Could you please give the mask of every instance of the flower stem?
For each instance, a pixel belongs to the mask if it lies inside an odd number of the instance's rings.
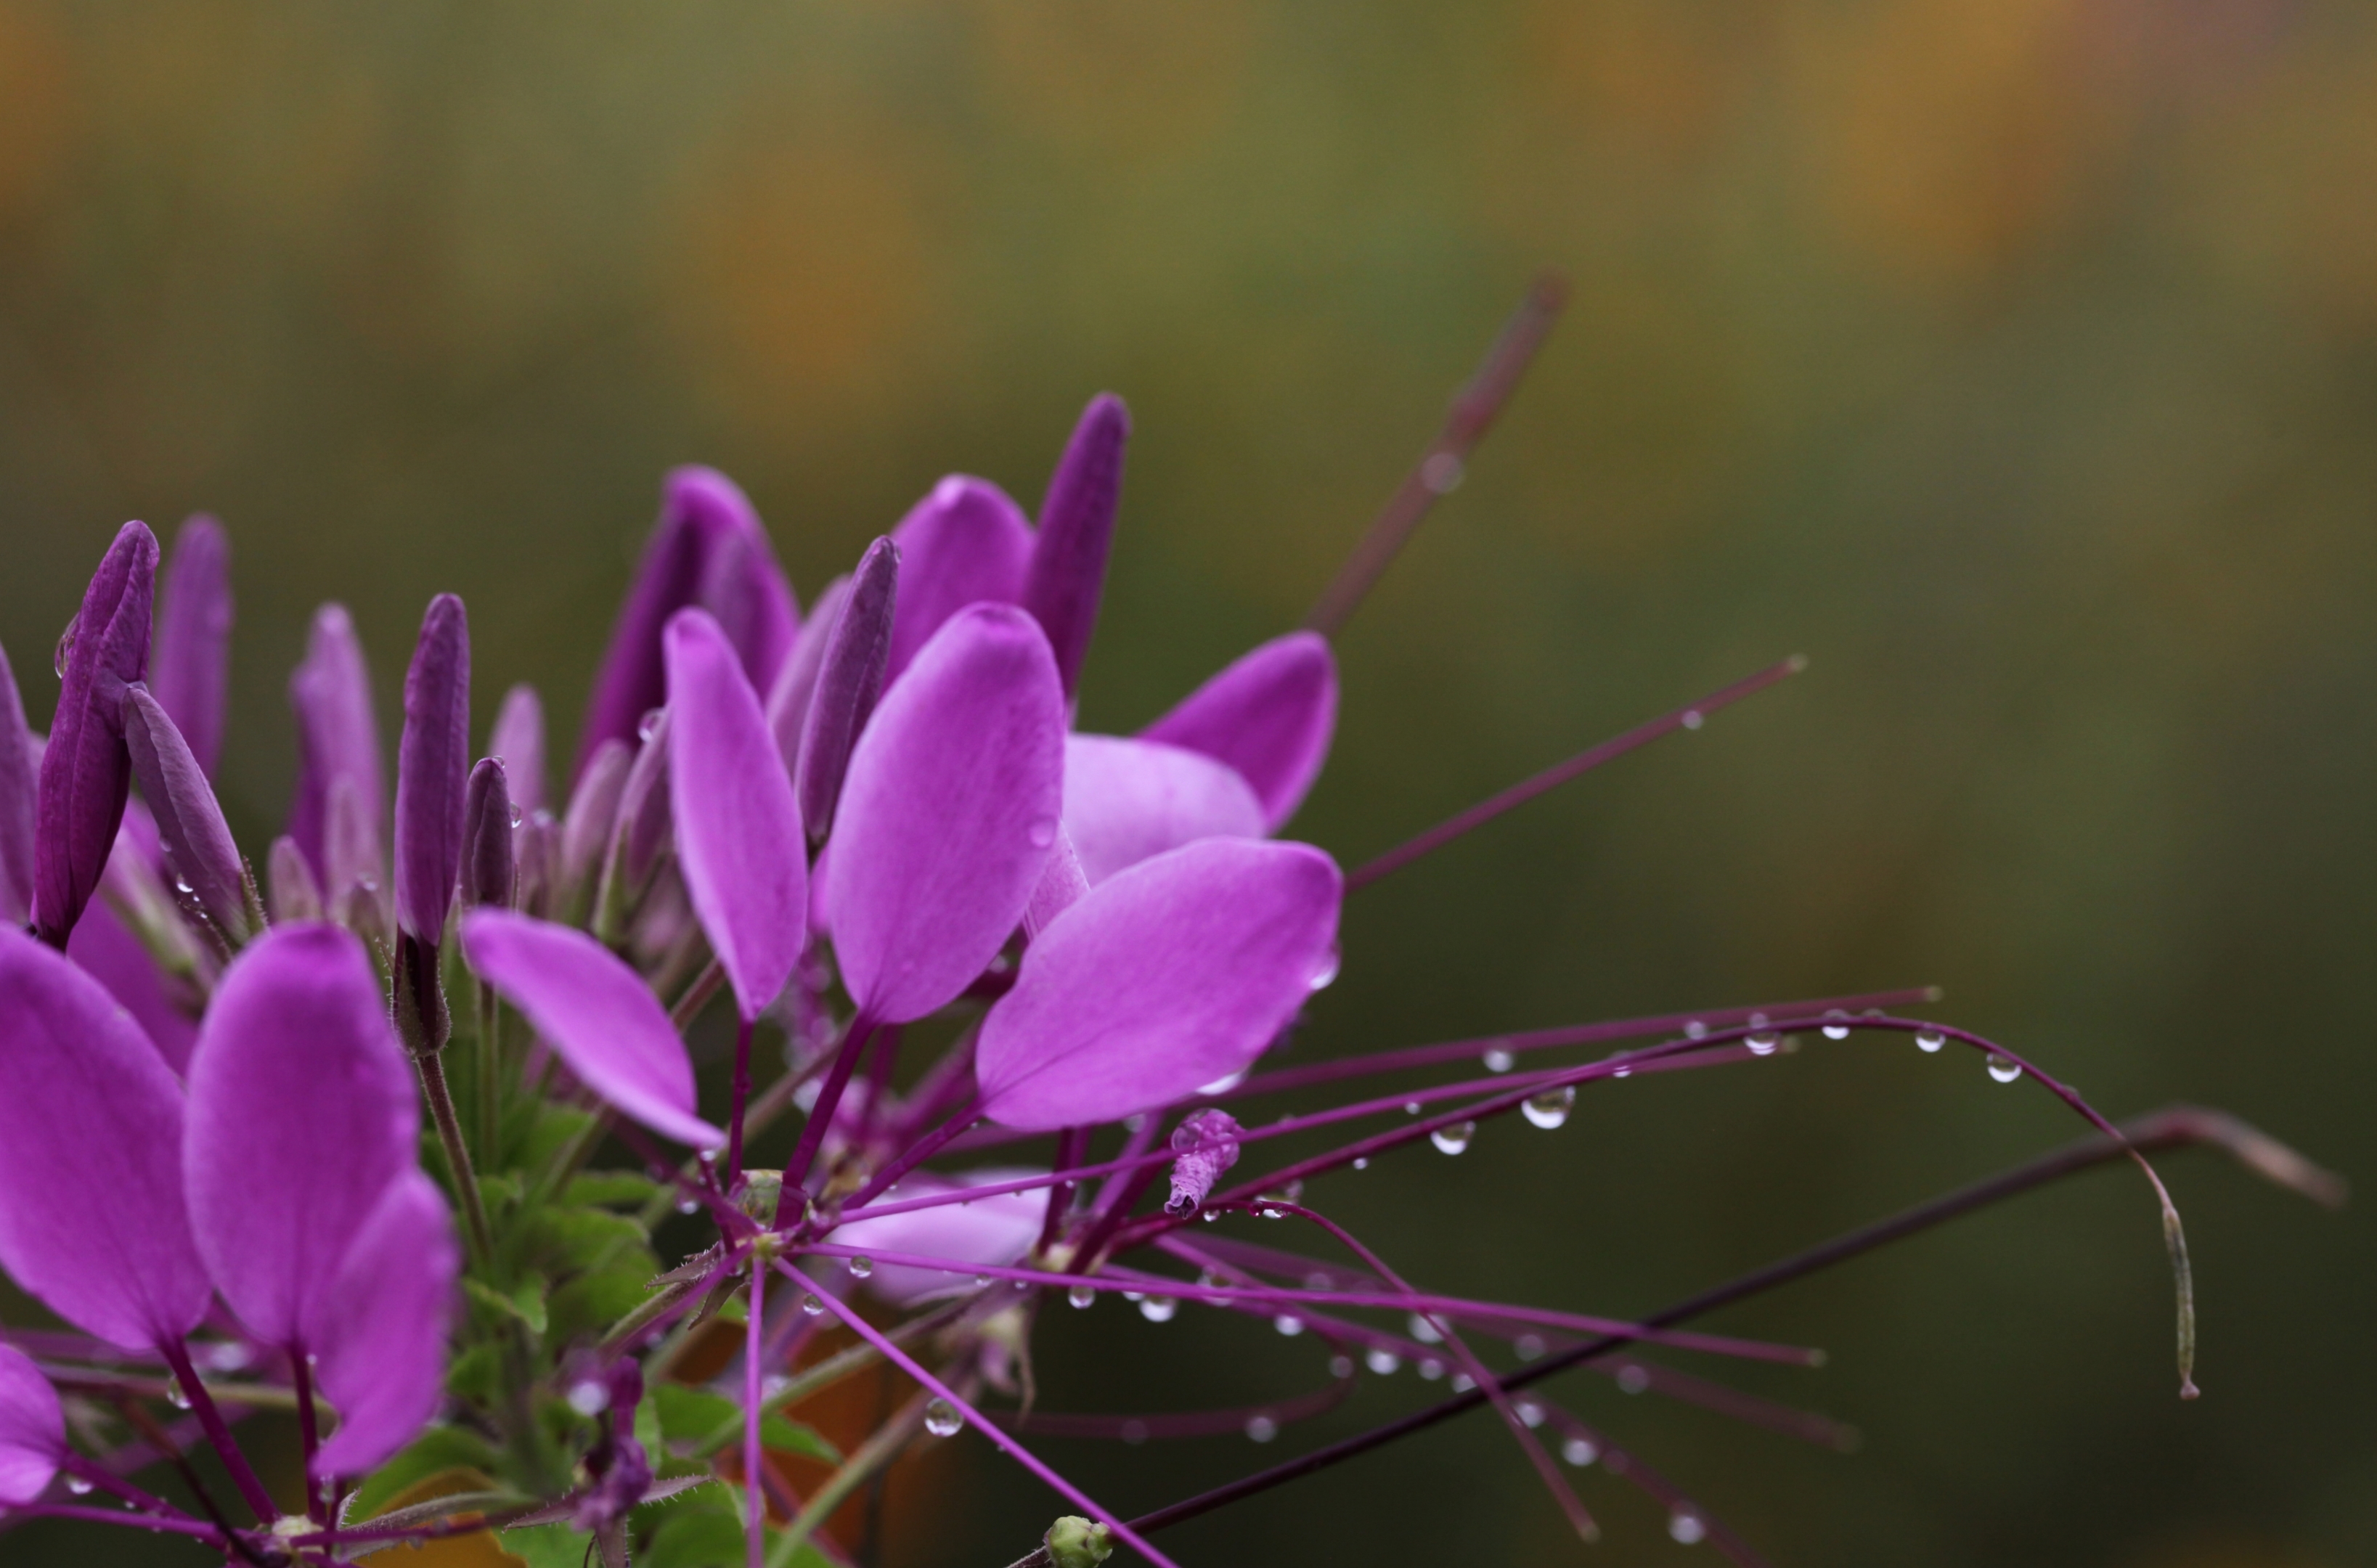
[[[491,1232],[471,1157],[464,1142],[439,1053],[427,1053],[415,1056],[425,1098],[429,1104],[457,1192],[461,1198],[475,1259],[483,1269],[492,1266],[494,1255]]]
[[[186,1347],[177,1340],[159,1344],[158,1350],[179,1383],[209,1441],[216,1450],[240,1492],[261,1523],[269,1523],[278,1516],[277,1507],[237,1443],[214,1400],[192,1365]]]

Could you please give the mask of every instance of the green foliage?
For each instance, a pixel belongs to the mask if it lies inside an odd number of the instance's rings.
[[[348,1505],[350,1517],[367,1518],[388,1508],[390,1500],[419,1481],[447,1469],[470,1468],[493,1476],[500,1466],[497,1453],[484,1438],[460,1427],[445,1426],[430,1428],[370,1476],[357,1489]]]

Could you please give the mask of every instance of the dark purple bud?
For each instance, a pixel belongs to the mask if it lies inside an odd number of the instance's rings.
[[[324,850],[326,910],[329,917],[383,949],[388,943],[391,911],[386,891],[378,824],[367,817],[361,792],[352,777],[341,776],[333,782],[328,805]]]
[[[220,757],[228,702],[229,643],[233,616],[228,537],[213,517],[196,513],[178,530],[161,590],[149,688],[180,733],[207,777],[212,777]]]
[[[830,581],[817,597],[765,702],[765,717],[790,777],[796,772],[803,732],[830,638],[852,587],[846,573]]]
[[[122,527],[90,582],[62,653],[62,692],[40,770],[35,862],[35,925],[42,939],[61,950],[103,872],[130,790],[130,760],[122,728],[125,688],[146,676],[159,546],[145,524],[133,521]]]
[[[1129,418],[1121,399],[1103,392],[1086,408],[1054,473],[1044,502],[1021,603],[1039,621],[1054,651],[1066,695],[1073,695],[1096,619],[1116,516]]]
[[[261,929],[261,915],[250,880],[216,797],[195,754],[163,706],[144,685],[128,687],[124,721],[133,772],[156,822],[167,868],[233,946],[243,944]]]
[[[755,510],[737,485],[712,469],[687,466],[672,472],[664,483],[663,508],[595,681],[581,740],[577,772],[582,776],[597,747],[606,738],[632,742],[644,714],[666,701],[661,633],[678,609],[699,604],[725,626],[756,690],[770,690],[800,622],[790,589]]]
[[[854,575],[852,588],[826,642],[813,697],[806,712],[795,782],[801,819],[812,844],[826,838],[853,748],[880,693],[887,667],[901,560],[900,548],[889,538],[878,538],[866,552]]]
[[[431,600],[406,681],[403,728],[400,742],[395,838],[396,904],[398,928],[432,951],[437,946],[456,892],[463,852],[469,768],[469,700],[470,653],[465,609],[459,597],[442,593]]]
[[[515,831],[515,905],[522,911],[543,918],[551,914],[559,866],[561,825],[549,811],[539,809],[529,812]]]
[[[287,831],[335,898],[341,890],[328,863],[325,840],[330,795],[338,779],[349,779],[362,820],[372,824],[375,837],[386,817],[384,772],[369,675],[352,623],[344,606],[327,603],[317,610],[309,634],[306,656],[291,677],[290,699],[298,729],[298,777]]]
[[[1240,1155],[1239,1134],[1242,1129],[1233,1117],[1215,1107],[1189,1114],[1172,1132],[1169,1143],[1177,1156],[1170,1179],[1171,1193],[1165,1204],[1166,1213],[1177,1215],[1191,1213],[1201,1205],[1223,1173],[1236,1164]]]
[[[512,803],[525,812],[536,810],[544,805],[544,723],[541,700],[534,688],[524,683],[513,686],[505,695],[492,729],[487,755],[504,763]]]
[[[269,853],[267,872],[271,919],[277,924],[322,920],[326,914],[322,892],[305,857],[293,839],[285,835],[275,839]]]
[[[648,889],[670,841],[672,825],[667,765],[670,714],[664,707],[649,715],[640,732],[643,741],[622,788],[595,906],[595,933],[607,940],[621,931],[626,917]]]
[[[597,747],[582,770],[560,828],[551,914],[566,924],[576,924],[582,914],[583,897],[609,844],[634,753],[628,742],[609,738]]]
[[[37,817],[39,751],[25,718],[20,695],[4,650],[0,650],[0,924],[22,927],[30,918],[35,885],[35,827]]]
[[[509,907],[516,889],[514,809],[508,792],[506,763],[493,757],[479,760],[470,774],[466,797],[462,891],[468,904]]]

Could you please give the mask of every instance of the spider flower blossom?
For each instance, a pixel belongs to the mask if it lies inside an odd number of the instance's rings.
[[[1296,630],[1250,649],[1133,735],[1072,730],[1120,507],[1129,414],[1105,396],[1082,413],[1033,519],[986,479],[945,477],[802,615],[750,500],[712,470],[677,470],[597,676],[567,795],[545,807],[543,710],[532,688],[511,687],[474,765],[466,613],[451,594],[430,603],[406,679],[392,814],[362,638],[339,605],[320,609],[290,688],[300,760],[287,833],[266,853],[266,899],[208,784],[221,743],[230,560],[220,525],[194,519],[178,540],[150,657],[154,539],[127,524],[100,565],[63,655],[60,707],[44,751],[0,662],[0,915],[42,938],[0,930],[0,1267],[81,1335],[64,1360],[161,1359],[257,1518],[182,1515],[69,1444],[46,1368],[0,1344],[0,1510],[53,1511],[59,1471],[121,1489],[131,1519],[254,1561],[331,1562],[362,1541],[424,1540],[458,1527],[428,1502],[375,1522],[311,1490],[300,1520],[265,1496],[202,1367],[289,1384],[314,1482],[361,1478],[431,1428],[405,1477],[466,1452],[517,1529],[578,1531],[611,1564],[667,1537],[676,1562],[783,1562],[827,1526],[770,1454],[786,1444],[782,1390],[881,1356],[920,1384],[904,1411],[849,1453],[834,1498],[914,1441],[972,1428],[1077,1506],[1094,1507],[1030,1450],[1035,1431],[1125,1439],[1239,1431],[1262,1442],[1406,1363],[1496,1411],[1578,1531],[1595,1527],[1536,1429],[1577,1465],[1619,1450],[1530,1385],[1575,1363],[1807,1436],[1834,1428],[1641,1359],[1641,1348],[1810,1363],[1796,1348],[1427,1289],[1301,1196],[1305,1186],[1416,1145],[1458,1154],[1498,1116],[1558,1127],[1581,1088],[1618,1076],[1762,1059],[1783,1029],[1901,1031],[1999,1051],[1980,1037],[1881,1011],[1922,991],[1669,1015],[1272,1066],[1338,960],[1340,907],[1355,888],[1549,786],[1781,679],[1781,665],[1607,743],[1347,877],[1321,848],[1281,837],[1325,764],[1339,681],[1328,640]],[[1045,1411],[1016,1376],[1044,1294],[1084,1307],[1120,1292],[1160,1323],[1187,1303],[1324,1344],[1330,1382],[1250,1407],[1125,1415]],[[1669,1507],[1676,1534],[1755,1559],[1676,1487],[1633,1460],[1609,1466]],[[1137,1525],[1112,1518],[1051,1532],[1050,1562],[1107,1537],[1165,1564]],[[713,1315],[741,1294],[740,1359],[686,1371]],[[732,1077],[704,1085],[705,1004],[732,999]],[[1246,1214],[1296,1221],[1311,1250],[1260,1244],[1217,1221]],[[947,1165],[1019,1141],[1045,1153],[1013,1166]],[[1271,1482],[1270,1473],[1139,1523],[1161,1524]],[[820,1364],[805,1348],[835,1322],[856,1341]],[[2035,1066],[2000,1053],[2005,1068],[2096,1115]],[[651,1524],[645,1498],[714,1482]],[[1519,1059],[1635,1041],[1613,1056]],[[1240,1119],[1256,1095],[1300,1108]]]

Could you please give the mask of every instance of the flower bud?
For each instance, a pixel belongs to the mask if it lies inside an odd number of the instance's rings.
[[[1170,1177],[1171,1193],[1165,1206],[1167,1213],[1177,1215],[1191,1213],[1201,1205],[1221,1175],[1236,1164],[1240,1155],[1240,1124],[1225,1111],[1210,1107],[1186,1117],[1171,1134],[1170,1144],[1177,1155]]]
[[[632,766],[633,751],[625,741],[609,738],[596,747],[581,772],[561,822],[550,903],[552,917],[569,925],[581,919],[586,893],[611,838],[627,779]]]
[[[253,885],[201,764],[164,708],[146,686],[136,683],[127,688],[125,713],[125,735],[134,774],[157,824],[165,860],[179,882],[233,946],[245,943],[262,928],[261,911]]]
[[[322,892],[305,856],[293,839],[286,835],[274,839],[269,853],[267,869],[271,917],[276,924],[324,919],[326,912]]]
[[[1043,504],[1038,532],[1022,593],[1022,604],[1039,620],[1048,638],[1068,699],[1074,694],[1098,612],[1117,504],[1129,418],[1121,399],[1103,392],[1085,410],[1055,472]]]
[[[352,619],[342,604],[326,604],[317,610],[309,634],[306,656],[291,677],[289,695],[297,727],[300,769],[287,831],[335,900],[344,890],[326,854],[331,796],[339,780],[346,779],[356,796],[352,808],[357,820],[368,825],[376,842],[369,858],[377,863],[376,837],[386,815],[383,762],[368,672]]]
[[[1110,1527],[1074,1514],[1058,1518],[1045,1535],[1044,1543],[1055,1568],[1097,1568],[1110,1558],[1113,1550]]]
[[[405,720],[400,745],[395,838],[396,910],[400,928],[431,950],[439,943],[459,880],[463,851],[469,771],[469,697],[470,654],[466,615],[460,598],[439,593],[429,605],[405,685]]]
[[[853,748],[881,691],[888,661],[901,557],[897,545],[879,537],[867,550],[853,577],[851,590],[828,639],[815,689],[806,715],[795,784],[801,818],[812,844],[825,841]]]
[[[508,907],[513,903],[517,882],[513,808],[508,793],[507,766],[501,759],[492,757],[480,760],[472,770],[466,792],[462,892],[467,903]]]
[[[545,806],[545,733],[541,699],[532,685],[516,683],[505,695],[492,727],[487,755],[504,762],[511,802],[524,812],[532,812]]]

